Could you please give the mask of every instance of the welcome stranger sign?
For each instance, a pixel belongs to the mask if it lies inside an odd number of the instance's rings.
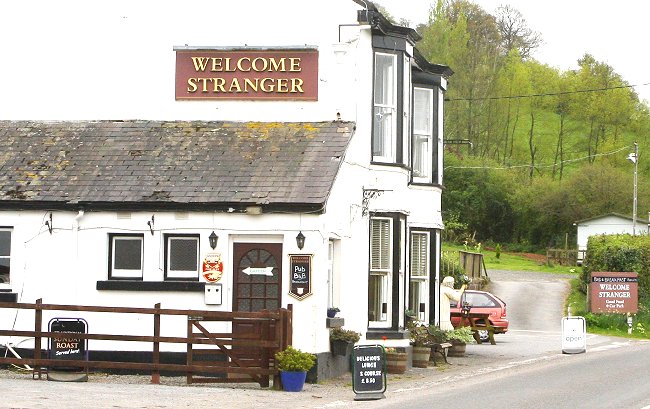
[[[638,309],[638,274],[634,272],[592,272],[589,288],[590,295],[589,299],[590,303],[590,311],[593,313],[637,313]]]
[[[193,99],[297,100],[318,100],[318,51],[314,49],[193,49],[176,47],[176,69],[175,90],[176,100]]]

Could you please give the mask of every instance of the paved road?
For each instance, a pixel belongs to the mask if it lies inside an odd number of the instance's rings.
[[[262,389],[249,385],[216,385],[186,386],[183,378],[162,378],[162,385],[149,385],[147,377],[130,377],[91,375],[88,383],[62,383],[31,379],[31,374],[16,374],[0,370],[0,408],[36,408],[59,409],[84,408],[152,408],[160,409],[217,407],[242,408],[304,408],[379,407],[388,403],[396,403],[413,395],[441,388],[454,388],[461,383],[473,382],[515,368],[522,368],[562,357],[560,332],[563,298],[568,291],[568,283],[560,277],[525,273],[490,271],[492,291],[507,301],[512,331],[496,336],[497,345],[467,345],[467,357],[450,359],[448,367],[413,368],[404,375],[389,375],[386,399],[379,401],[355,401],[349,375],[315,385],[307,385],[302,393],[288,393]],[[617,340],[609,338],[589,335],[587,348],[606,348]]]

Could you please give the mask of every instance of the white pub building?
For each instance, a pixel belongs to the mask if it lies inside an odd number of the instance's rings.
[[[414,310],[422,322],[438,323],[443,137],[443,97],[451,69],[426,60],[415,47],[420,35],[412,29],[391,24],[371,2],[348,0],[308,3],[298,0],[229,2],[191,0],[166,2],[120,0],[100,3],[25,0],[1,6],[4,17],[0,37],[5,39],[0,74],[0,259],[0,301],[78,305],[148,307],[227,311],[254,311],[293,306],[293,346],[318,355],[319,377],[332,375],[327,308],[337,306],[345,328],[361,333],[361,344],[409,347],[404,311]],[[93,333],[108,333],[117,325],[126,333],[138,333],[143,325],[137,317],[120,323],[85,316]],[[13,309],[0,309],[0,328],[33,330],[32,315]],[[29,348],[31,340],[0,337],[0,348],[8,343]],[[115,350],[109,341],[91,341],[90,349]],[[289,268],[299,264],[299,274]]]

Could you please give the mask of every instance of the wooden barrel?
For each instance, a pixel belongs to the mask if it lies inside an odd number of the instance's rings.
[[[402,374],[406,372],[407,364],[407,352],[386,352],[387,368],[387,372],[393,374]]]
[[[431,353],[431,347],[424,347],[414,346],[413,349],[413,361],[412,363],[413,367],[423,368],[427,368],[429,361]]]

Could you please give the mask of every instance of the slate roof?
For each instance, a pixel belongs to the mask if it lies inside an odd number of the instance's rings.
[[[86,121],[64,122],[0,121],[0,207],[75,208],[128,208],[133,209],[214,207],[259,204],[268,208],[279,207],[323,209],[354,129],[354,124],[349,122],[262,123],[258,122],[152,121]]]

